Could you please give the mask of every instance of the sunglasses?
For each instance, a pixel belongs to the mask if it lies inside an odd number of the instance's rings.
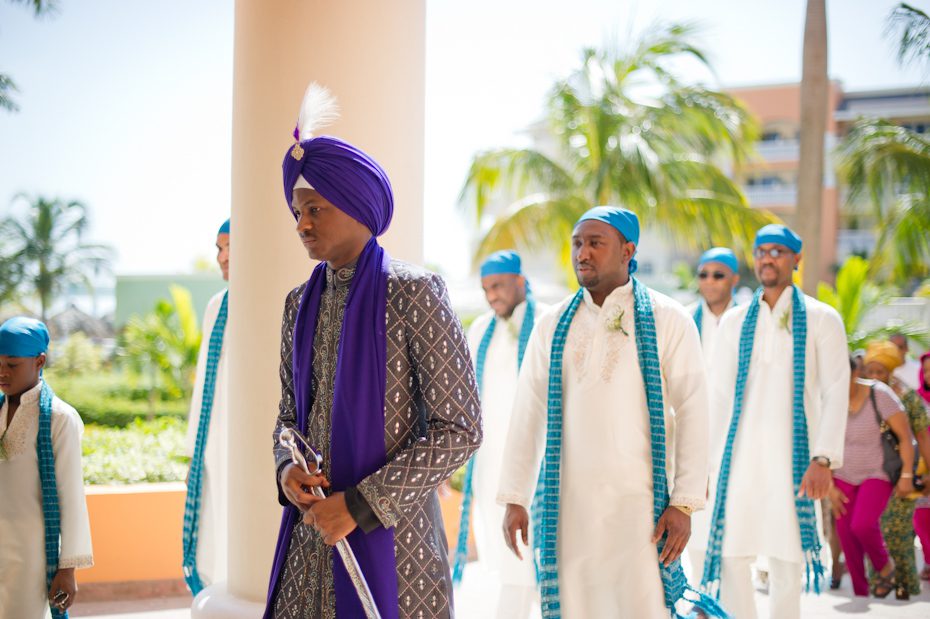
[[[706,271],[702,271],[698,273],[699,279],[703,280],[711,277],[715,280],[721,280],[726,277],[725,273],[718,271],[710,272]]]
[[[792,253],[790,250],[778,248],[777,247],[766,250],[759,248],[754,250],[753,254],[756,259],[762,259],[767,256],[777,259],[783,255],[787,255]]]

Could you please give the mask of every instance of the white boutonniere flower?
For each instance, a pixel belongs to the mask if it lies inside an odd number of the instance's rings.
[[[609,331],[620,332],[626,336],[630,336],[623,326],[623,319],[625,315],[625,310],[622,308],[616,308],[612,314],[607,318],[606,326]]]
[[[516,340],[519,339],[520,328],[513,319],[506,321],[507,330],[512,339]]]
[[[790,334],[791,332],[791,317],[790,310],[786,309],[779,319],[780,327]]]

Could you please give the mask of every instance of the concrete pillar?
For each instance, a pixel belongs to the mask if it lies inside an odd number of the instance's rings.
[[[250,618],[261,617],[281,511],[276,500],[271,434],[277,414],[280,389],[278,376],[281,315],[286,292],[307,279],[313,267],[295,234],[295,223],[286,205],[282,187],[281,161],[290,145],[302,94],[311,79],[329,87],[340,103],[341,119],[321,132],[344,138],[368,152],[385,167],[393,183],[396,204],[393,225],[381,242],[394,257],[416,262],[422,261],[425,35],[425,0],[382,2],[371,0],[237,0],[235,20],[232,163],[232,224],[236,230],[232,243],[229,322],[226,342],[230,358],[228,581],[205,589],[194,601],[193,618]]]

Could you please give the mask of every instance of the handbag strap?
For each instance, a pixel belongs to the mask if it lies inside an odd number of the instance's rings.
[[[878,410],[877,404],[875,396],[874,385],[869,385],[869,398],[871,402],[876,420],[879,426],[880,432],[884,432],[883,425],[883,421]]]

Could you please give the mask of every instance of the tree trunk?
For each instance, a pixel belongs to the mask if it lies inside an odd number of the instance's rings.
[[[798,176],[798,197],[796,209],[796,227],[804,242],[803,261],[803,290],[809,294],[815,294],[818,281],[826,275],[822,255],[822,232],[824,145],[828,107],[827,34],[825,0],[807,0],[803,46],[802,75],[800,94],[801,102],[799,171]]]

